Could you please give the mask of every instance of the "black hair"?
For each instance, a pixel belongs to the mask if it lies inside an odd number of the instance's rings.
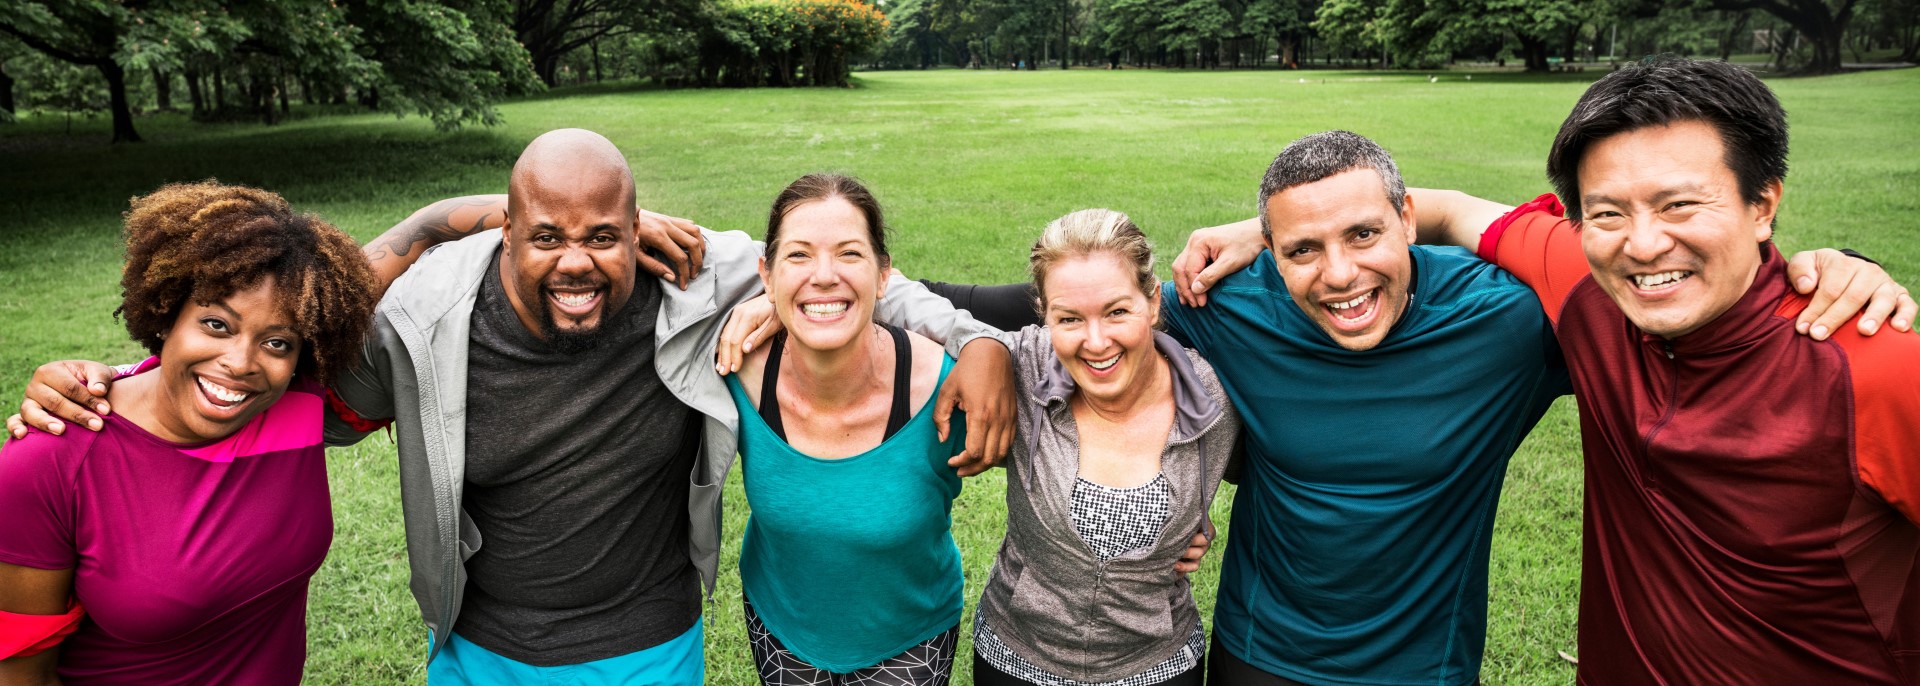
[[[1702,121],[1717,129],[1726,152],[1725,162],[1735,175],[1743,200],[1750,204],[1759,203],[1768,184],[1784,179],[1787,172],[1788,128],[1785,112],[1771,90],[1748,70],[1724,62],[1697,60],[1662,55],[1651,57],[1607,75],[1588,88],[1558,131],[1549,154],[1546,172],[1569,216],[1576,224],[1582,217],[1578,167],[1588,148],[1594,143],[1614,135],[1646,127],[1663,126],[1686,121]]]

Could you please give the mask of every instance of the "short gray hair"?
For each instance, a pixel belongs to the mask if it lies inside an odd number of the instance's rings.
[[[1393,159],[1381,146],[1364,136],[1343,130],[1333,130],[1302,137],[1287,145],[1271,163],[1262,179],[1256,209],[1264,236],[1271,240],[1271,229],[1267,215],[1267,204],[1272,196],[1287,189],[1319,181],[1344,172],[1361,168],[1373,169],[1381,177],[1387,199],[1396,212],[1403,211],[1406,192],[1405,183]]]

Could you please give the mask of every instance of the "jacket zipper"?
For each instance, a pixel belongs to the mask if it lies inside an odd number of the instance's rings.
[[[1663,340],[1659,343],[1661,351],[1668,362],[1665,370],[1669,377],[1667,393],[1664,399],[1665,405],[1662,416],[1649,431],[1642,445],[1641,462],[1641,479],[1644,484],[1657,489],[1658,485],[1653,478],[1651,469],[1652,457],[1652,447],[1656,438],[1674,417],[1677,405],[1678,377],[1678,365],[1674,361],[1676,357],[1670,341]]]

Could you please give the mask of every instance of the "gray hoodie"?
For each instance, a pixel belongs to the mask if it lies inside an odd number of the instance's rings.
[[[392,285],[380,303],[358,367],[344,376],[333,389],[352,411],[365,419],[391,419],[398,448],[402,507],[411,573],[410,587],[433,638],[429,659],[443,646],[457,620],[467,578],[464,562],[483,546],[483,536],[463,510],[467,366],[471,313],[486,269],[501,245],[501,231],[491,230],[433,248]],[[714,370],[714,349],[730,308],[762,292],[757,266],[764,244],[737,232],[706,232],[706,262],[685,291],[666,285],[655,332],[657,372],[678,399],[705,416],[700,451],[689,478],[689,554],[710,595],[715,584],[721,535],[721,494],[725,476],[735,457],[738,416],[722,378]],[[997,333],[914,282],[895,276],[877,307],[876,318],[946,343],[948,353],[955,356],[972,338]],[[349,445],[367,435],[329,412],[326,439],[330,445]]]
[[[1173,379],[1174,424],[1161,457],[1161,471],[1172,487],[1171,516],[1155,544],[1102,562],[1080,538],[1071,517],[1072,490],[1079,471],[1079,437],[1068,400],[1077,387],[1053,351],[1046,328],[1031,326],[1000,337],[1014,353],[1019,381],[1018,439],[1007,461],[1007,530],[977,611],[1002,642],[1046,672],[1080,682],[1114,681],[1137,674],[1165,660],[1187,641],[1199,617],[1187,577],[1173,570],[1193,534],[1198,532],[1237,445],[1240,423],[1210,364],[1163,333],[1155,333],[1155,345],[1168,360]]]

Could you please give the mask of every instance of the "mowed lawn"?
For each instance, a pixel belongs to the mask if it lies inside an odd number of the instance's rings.
[[[1074,209],[1101,206],[1127,211],[1157,240],[1163,273],[1189,230],[1251,216],[1258,177],[1284,143],[1310,132],[1342,127],[1373,137],[1394,153],[1411,185],[1460,189],[1513,204],[1547,191],[1542,161],[1555,129],[1592,76],[1560,78],[1446,74],[1435,84],[1424,74],[1122,71],[864,73],[850,90],[575,90],[501,106],[506,126],[439,134],[421,120],[364,115],[304,119],[277,126],[188,124],[176,115],[139,120],[147,144],[107,148],[103,123],[42,118],[0,128],[0,398],[11,407],[33,365],[70,356],[127,362],[142,355],[113,318],[120,256],[119,219],[128,198],[167,182],[212,178],[267,187],[366,240],[433,199],[505,190],[507,169],[527,140],[550,128],[579,126],[605,133],[626,152],[635,173],[642,205],[715,227],[761,233],[772,195],[800,173],[827,169],[859,175],[877,191],[894,226],[895,262],[910,275],[957,281],[1006,282],[1023,278],[1026,249],[1045,222]],[[1920,70],[1770,81],[1790,111],[1795,148],[1778,238],[1783,248],[1852,247],[1880,260],[1905,284],[1920,283]],[[1574,671],[1556,652],[1574,653],[1578,592],[1581,480],[1573,402],[1563,399],[1514,458],[1496,526],[1484,680],[1490,684],[1568,684]],[[392,443],[383,435],[331,455],[337,539],[311,595],[309,680],[315,684],[420,683],[426,637],[408,590]],[[706,615],[709,682],[753,684],[734,559],[747,511],[736,474],[730,481],[722,577]],[[1002,533],[1004,478],[991,474],[970,481],[956,506],[954,531],[967,562],[969,614]],[[1195,580],[1204,613],[1210,616],[1221,549],[1218,545]],[[1223,487],[1213,516],[1231,540],[1231,487]],[[1373,418],[1355,415],[1325,432],[1368,431]],[[964,638],[957,683],[968,683],[970,651]]]

